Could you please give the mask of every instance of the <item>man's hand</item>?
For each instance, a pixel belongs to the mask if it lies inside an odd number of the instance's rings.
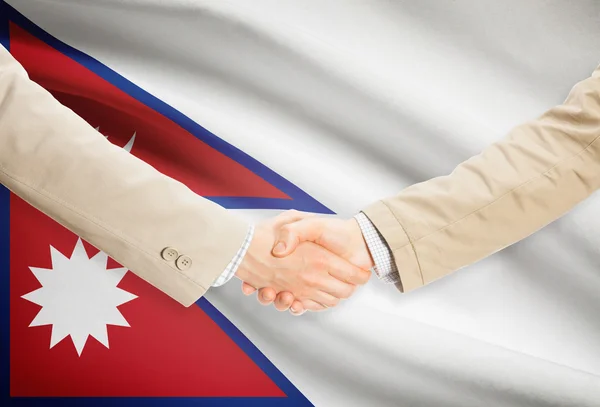
[[[273,256],[282,257],[290,256],[302,242],[312,242],[319,245],[363,270],[370,270],[374,264],[359,226],[355,219],[344,220],[320,217],[303,217],[299,212],[292,211],[282,214],[289,223],[281,225],[277,233],[277,241],[273,250]],[[291,306],[291,312],[295,315],[301,314],[306,310],[316,311],[322,309],[319,305],[296,298],[289,292],[280,292],[270,287],[264,287],[259,290],[258,299],[262,304],[267,305],[275,301],[275,307],[279,310],[288,310]],[[256,291],[252,284],[244,283],[242,287],[244,294],[249,295]]]
[[[337,305],[340,299],[348,298],[354,291],[357,285],[365,284],[371,276],[369,272],[312,242],[300,243],[301,238],[295,239],[299,231],[303,237],[307,232],[303,229],[286,229],[285,224],[301,218],[309,219],[306,215],[294,211],[285,213],[274,219],[257,225],[251,245],[236,273],[237,277],[244,281],[245,285],[254,289],[268,287],[274,294],[281,293],[282,299],[295,299],[302,302],[304,308],[316,310]],[[285,251],[278,251],[275,258],[272,253],[276,238],[289,239]],[[360,264],[366,264],[364,259],[351,257]],[[348,241],[335,242],[347,245]],[[300,225],[306,228],[310,225]]]

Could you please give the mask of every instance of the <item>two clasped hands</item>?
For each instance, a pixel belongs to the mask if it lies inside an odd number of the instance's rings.
[[[264,304],[273,303],[278,310],[290,309],[296,316],[307,310],[316,311],[337,305],[339,301],[352,295],[358,286],[367,283],[375,259],[378,277],[405,292],[421,287],[488,256],[530,235],[561,216],[600,188],[600,66],[590,76],[575,85],[563,103],[552,108],[541,116],[514,128],[505,139],[498,141],[456,167],[449,175],[437,177],[407,187],[397,194],[374,203],[350,220],[320,217],[291,211],[256,226],[253,240],[235,275],[244,282],[242,291],[249,295],[258,289],[258,300]]]
[[[280,311],[290,310],[293,315],[300,315],[306,311],[318,311],[335,306],[343,299],[349,298],[355,291],[358,285],[364,285],[369,279],[373,261],[359,225],[355,219],[347,220],[315,216],[295,211],[287,211],[276,217],[260,223],[255,226],[254,236],[246,254],[236,273],[243,282],[242,290],[247,296],[258,290],[258,301],[265,305],[273,304]]]

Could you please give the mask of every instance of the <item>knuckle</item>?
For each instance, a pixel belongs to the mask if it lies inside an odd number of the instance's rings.
[[[319,254],[313,257],[313,266],[318,270],[322,271],[327,269],[329,264],[327,256],[323,254]]]
[[[324,305],[320,304],[318,304],[313,307],[312,311],[316,311],[317,312],[326,310],[328,307]]]
[[[346,299],[350,298],[353,292],[353,290],[351,287],[347,287],[342,291],[341,296],[342,299]]]
[[[303,280],[306,286],[310,288],[314,288],[317,286],[317,282],[316,273],[310,271],[303,274]]]
[[[302,302],[303,308],[308,311],[318,311],[318,310],[323,308],[323,306],[317,302],[312,300],[307,300]]]
[[[365,275],[366,273],[356,268],[350,268],[347,273],[348,277],[348,281],[354,284],[362,284],[366,283],[365,279]]]
[[[335,297],[328,300],[327,306],[328,305],[330,307],[334,307],[338,305],[340,301],[340,299]]]
[[[285,293],[280,296],[279,301],[280,305],[289,307],[292,303],[293,301],[293,297],[292,295],[288,293]]]
[[[357,282],[361,279],[360,278],[357,273],[357,272],[354,268],[350,268],[346,270],[344,274],[346,275],[346,281],[351,282]]]
[[[371,276],[371,273],[368,271],[362,271],[358,272],[358,276],[361,284],[366,284],[369,280]]]
[[[289,221],[298,217],[299,212],[295,210],[288,210],[279,215],[279,218],[285,221]]]

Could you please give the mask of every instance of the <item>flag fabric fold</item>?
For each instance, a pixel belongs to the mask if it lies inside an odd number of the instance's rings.
[[[510,128],[560,102],[572,85],[589,74],[598,63],[599,6],[593,1],[572,4],[539,1],[486,4],[472,0],[385,3],[332,1],[312,4],[274,1],[123,1],[9,0],[0,4],[0,41],[32,77],[113,143],[189,186],[193,191],[253,221],[292,209],[349,217],[368,204],[413,183],[449,173],[459,163],[501,137]],[[403,294],[374,278],[335,310],[294,318],[241,295],[239,280],[211,290],[196,304],[186,309],[8,191],[0,187],[0,235],[3,307],[2,352],[4,399],[13,404],[136,404],[378,406],[597,406],[600,402],[600,341],[598,251],[598,195],[532,237],[489,258],[414,292]]]

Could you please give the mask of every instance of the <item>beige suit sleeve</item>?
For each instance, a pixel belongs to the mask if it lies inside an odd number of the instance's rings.
[[[0,47],[0,182],[20,197],[113,258],[131,271],[187,307],[202,296],[212,283],[224,270],[241,246],[249,226],[221,207],[197,195],[181,183],[162,174],[149,165],[112,144],[72,111],[59,103],[45,90],[30,80],[22,67],[4,48]],[[175,260],[164,260],[161,253],[165,247],[175,248],[180,256],[188,256],[192,263],[190,268],[176,266]]]
[[[391,249],[400,274],[403,290],[408,291],[433,281],[502,249],[526,237],[561,216],[600,187],[600,67],[590,77],[574,86],[564,103],[551,109],[537,119],[514,128],[505,139],[487,148],[480,154],[460,164],[450,175],[432,179],[406,188],[397,195],[373,204],[364,211],[383,235]]]

